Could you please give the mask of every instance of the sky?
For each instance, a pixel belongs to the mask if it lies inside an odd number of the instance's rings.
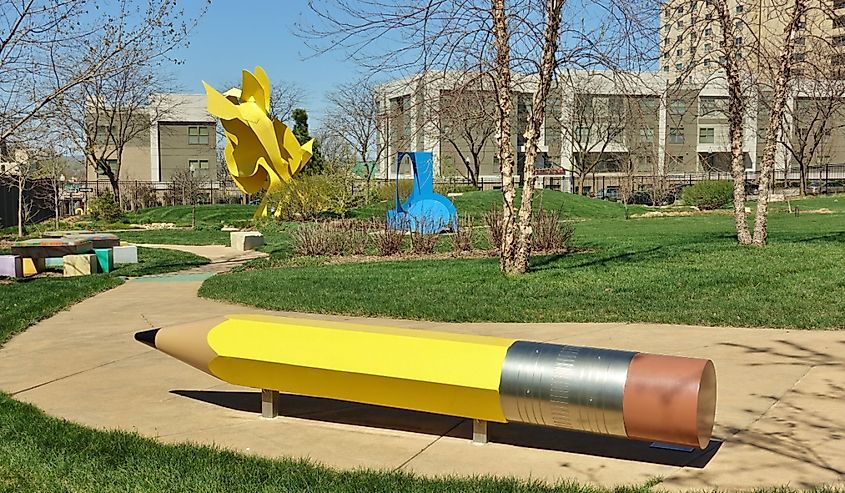
[[[177,92],[204,93],[201,81],[205,80],[222,92],[230,88],[215,86],[228,81],[239,81],[242,68],[252,70],[257,64],[264,68],[272,82],[280,80],[294,82],[304,89],[306,97],[303,105],[309,114],[309,127],[318,128],[327,107],[324,95],[338,84],[354,80],[360,76],[355,64],[346,60],[344,53],[338,51],[316,56],[296,32],[295,23],[311,13],[305,0],[214,0],[191,34],[189,46],[178,50],[174,56],[185,63],[171,68]],[[200,0],[186,0],[194,3]]]

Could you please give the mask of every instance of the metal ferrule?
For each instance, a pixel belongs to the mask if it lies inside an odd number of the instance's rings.
[[[622,410],[624,389],[630,362],[636,353],[623,351],[522,341],[517,341],[508,349],[503,365],[499,387],[501,403],[506,420],[618,436],[626,436]]]

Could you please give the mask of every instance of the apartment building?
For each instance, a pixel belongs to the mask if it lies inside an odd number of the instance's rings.
[[[782,49],[785,29],[793,6],[783,0],[727,0],[724,24],[720,18],[714,0],[669,0],[662,6],[660,16],[660,70],[672,81],[694,74],[709,74],[719,70],[725,61],[723,25],[731,29],[738,63],[750,73],[765,77],[771,76],[776,68],[778,56]],[[811,3],[809,10],[799,21],[793,57],[795,75],[815,78],[832,75],[845,78],[845,9],[844,0],[820,0]]]
[[[202,94],[152,94],[149,110],[140,112],[132,118],[140,119],[121,155],[119,178],[121,182],[134,181],[154,182],[163,185],[171,181],[178,171],[191,170],[196,177],[210,180],[216,178],[216,120],[206,110],[206,96]],[[91,181],[108,179],[103,175],[89,166],[87,179]],[[116,162],[117,158],[114,151],[105,150],[106,161]]]
[[[560,73],[548,97],[546,119],[541,131],[537,167],[539,173],[566,177],[563,189],[592,194],[602,188],[619,186],[627,180],[643,188],[716,176],[727,178],[730,171],[731,155],[727,109],[727,90],[723,77],[693,75],[680,85],[662,71],[624,74],[599,71],[592,72],[574,71]],[[410,170],[402,166],[397,169],[396,156],[399,151],[428,151],[434,154],[435,173],[439,178],[472,177],[467,165],[478,159],[478,180],[494,182],[499,179],[495,135],[489,126],[495,124],[495,96],[487,87],[467,86],[458,75],[442,74],[404,78],[381,86],[376,94],[381,110],[381,134],[388,149],[377,166],[379,178],[408,177]],[[845,163],[845,99],[817,98],[805,87],[794,92],[788,103],[787,136],[776,151],[776,173],[793,173],[798,159],[810,166]],[[761,160],[768,123],[768,107],[752,98],[745,117],[744,160],[749,179],[755,176]],[[523,134],[537,78],[526,76],[517,81],[514,101],[511,145],[517,158],[519,175],[525,163]],[[824,127],[818,123],[827,119]]]

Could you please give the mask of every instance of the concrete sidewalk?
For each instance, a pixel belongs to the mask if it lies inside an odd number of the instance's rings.
[[[718,328],[632,324],[453,324],[371,319],[368,323],[503,336],[544,341],[713,358],[719,379],[716,438],[707,450],[690,453],[649,448],[649,444],[520,425],[490,425],[491,443],[481,447],[471,444],[471,423],[464,419],[296,396],[283,396],[284,416],[273,420],[261,419],[258,391],[230,386],[132,340],[135,331],[230,313],[255,313],[261,311],[197,298],[201,280],[183,275],[137,279],[83,302],[29,329],[0,349],[0,389],[55,415],[92,427],[130,430],[165,441],[214,444],[253,455],[307,457],[330,466],[409,470],[428,475],[457,474],[513,475],[555,481],[569,479],[608,486],[639,483],[658,476],[664,479],[659,487],[670,490],[755,488],[766,484],[805,487],[821,484],[845,484],[845,332]],[[218,251],[217,261],[194,272],[210,273],[227,269],[238,256],[231,249]],[[301,316],[337,320],[360,320],[356,318]]]

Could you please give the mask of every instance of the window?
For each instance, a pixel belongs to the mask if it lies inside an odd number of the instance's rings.
[[[608,127],[608,139],[610,143],[624,144],[624,129],[621,127]]]
[[[641,128],[639,131],[639,142],[644,143],[649,143],[653,142],[654,130],[650,128]]]
[[[712,28],[708,28],[710,27],[704,29],[704,36],[707,37],[711,37],[712,35]]]
[[[743,13],[744,9],[743,5],[739,4],[738,3],[735,10],[737,14],[739,14]]]
[[[805,54],[803,53],[795,53],[792,55],[793,61],[798,62],[803,62],[805,59]]]
[[[683,49],[679,48],[676,51],[676,56],[680,56],[679,57],[683,55]]]
[[[710,59],[706,58],[704,59],[703,60],[703,66],[705,67],[709,67],[710,65]]]
[[[117,166],[117,159],[106,159],[100,163],[104,162],[104,166],[110,170],[115,170]],[[96,167],[97,175],[98,179],[101,178],[108,178],[108,174],[104,170],[103,165]]]
[[[705,14],[705,20],[709,20],[708,21],[712,19],[712,13],[709,12]]]
[[[202,144],[207,145],[209,142],[209,128],[206,126],[188,126],[188,144]]]
[[[669,129],[669,144],[684,144],[684,127],[674,127]]]
[[[833,39],[833,45],[838,47],[845,46],[845,36],[841,35],[839,36],[834,36]]]
[[[845,0],[834,0],[833,3],[833,7],[834,9],[838,9],[845,8]]]
[[[845,16],[839,16],[833,20],[833,27],[836,28],[840,28],[845,27]]]
[[[675,65],[675,69],[678,70],[682,70],[684,66],[683,67],[683,63],[676,63]]]
[[[802,37],[796,37],[794,41],[795,45],[805,45],[805,37],[801,36]],[[835,37],[834,40],[835,42]]]
[[[722,97],[712,97],[702,96],[699,100],[699,112],[700,116],[723,116],[727,105],[727,99]]]
[[[589,143],[590,135],[590,127],[578,127],[576,130],[576,139],[581,145],[585,145]]]
[[[684,10],[683,6],[680,6],[676,7],[676,12],[677,14],[681,14],[685,11]]]
[[[671,114],[676,115],[683,115],[686,111],[686,104],[684,100],[675,99],[671,101],[670,106],[670,110]]]
[[[736,20],[735,23],[735,30],[740,31],[742,30],[744,23],[742,20]]]
[[[668,59],[670,55],[669,51],[665,51],[667,52],[664,52],[663,57],[664,59]]]
[[[741,51],[737,51],[736,55],[736,59],[738,60],[742,60],[743,59],[743,55]]]
[[[666,24],[664,28],[665,32],[668,33],[671,31],[671,24]]]
[[[669,65],[664,65],[663,69],[665,73],[669,71]]]
[[[685,24],[683,20],[678,20],[677,23],[677,27],[683,29],[685,26]]]
[[[659,105],[659,99],[655,97],[645,97],[640,99],[640,110],[643,114],[647,114],[654,113],[658,109]]]
[[[740,36],[735,38],[735,43],[737,46],[741,46],[743,43],[743,38]]]
[[[705,53],[709,53],[710,52],[712,48],[712,44],[710,43],[705,43],[704,45],[704,49]]]
[[[677,43],[679,43],[679,44],[683,42],[683,35],[678,35],[676,39]]]
[[[714,143],[714,137],[715,135],[713,127],[703,127],[699,129],[699,143]]]
[[[188,160],[188,167],[190,171],[201,170],[208,170],[209,166],[209,160]]]

